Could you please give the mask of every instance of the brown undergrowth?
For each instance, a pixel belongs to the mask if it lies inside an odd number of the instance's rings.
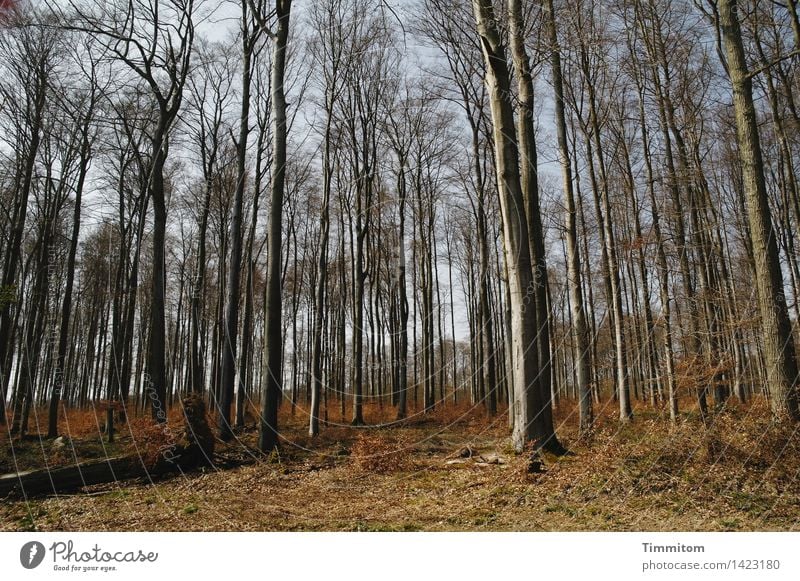
[[[292,414],[288,404],[280,411],[284,437],[277,462],[268,462],[255,452],[257,434],[252,424],[236,433],[234,441],[217,445],[217,465],[158,482],[136,481],[97,486],[68,497],[5,502],[0,510],[0,529],[15,530],[576,530],[789,530],[800,527],[800,436],[796,426],[773,423],[767,406],[759,400],[745,406],[731,405],[704,423],[693,411],[685,412],[673,425],[663,411],[637,406],[633,423],[620,425],[615,406],[599,407],[595,427],[589,435],[577,436],[574,402],[561,401],[555,413],[559,436],[571,453],[559,458],[544,453],[540,473],[529,473],[530,456],[516,456],[510,448],[505,414],[489,419],[481,407],[453,405],[425,414],[411,412],[407,420],[395,424],[391,406],[367,405],[364,415],[371,427],[351,427],[331,412],[318,438],[309,438],[301,406]],[[236,455],[247,464],[232,468],[220,459]],[[690,409],[691,401],[681,401],[682,410]]]

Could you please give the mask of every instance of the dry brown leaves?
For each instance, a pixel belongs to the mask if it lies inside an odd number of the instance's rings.
[[[390,473],[408,470],[413,467],[414,442],[408,436],[384,431],[378,432],[363,432],[357,436],[350,450],[350,456],[353,463],[359,470],[376,473]]]

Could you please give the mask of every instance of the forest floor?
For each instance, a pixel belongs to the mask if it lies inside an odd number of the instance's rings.
[[[329,424],[313,442],[308,436],[300,409],[294,417],[283,408],[284,441],[279,455],[264,458],[255,453],[256,429],[243,429],[232,443],[218,444],[215,466],[169,477],[139,479],[89,487],[75,493],[31,499],[11,497],[0,503],[0,530],[114,531],[259,530],[409,531],[428,530],[466,531],[679,530],[795,530],[800,528],[800,434],[795,426],[774,425],[763,402],[719,412],[709,429],[690,413],[673,425],[660,413],[641,407],[632,424],[621,426],[611,403],[601,410],[591,437],[577,439],[573,404],[562,402],[556,412],[559,436],[571,453],[560,458],[544,455],[544,473],[527,474],[528,458],[512,454],[504,413],[488,420],[482,408],[451,407],[428,414],[414,414],[403,426],[358,428]],[[73,442],[80,442],[87,456],[128,450],[123,431],[113,450],[104,449],[98,430],[100,423],[92,417],[74,418]],[[47,450],[38,439],[10,443],[6,434],[0,442],[2,472],[8,471],[10,444],[15,443],[13,460],[35,464],[37,451]],[[366,421],[387,421],[392,411],[376,407],[366,409]],[[62,449],[54,457],[66,457]]]

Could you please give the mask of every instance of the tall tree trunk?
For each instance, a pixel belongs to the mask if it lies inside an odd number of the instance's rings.
[[[146,395],[153,419],[160,423],[166,422],[166,334],[165,301],[166,268],[165,259],[166,217],[165,187],[163,174],[166,154],[166,128],[159,127],[160,138],[155,140],[153,150],[154,159],[151,176],[151,194],[154,212],[153,229],[153,266],[151,292],[152,296],[150,318],[150,338]]]
[[[405,220],[407,195],[406,164],[405,156],[401,154],[398,182],[399,205],[398,210],[399,215],[398,244],[397,287],[399,314],[398,332],[399,336],[397,358],[397,386],[398,390],[397,419],[402,420],[407,416],[408,390],[408,334],[409,306],[407,297],[405,239]]]
[[[547,26],[551,51],[551,65],[555,98],[555,108],[557,137],[564,189],[567,274],[572,324],[573,344],[573,354],[579,404],[579,428],[582,433],[590,429],[593,421],[591,391],[590,358],[590,347],[583,298],[581,279],[581,263],[577,229],[577,212],[575,203],[570,156],[567,135],[560,48],[558,40],[553,0],[546,0],[545,8],[548,20]]]
[[[287,109],[284,86],[291,7],[291,0],[276,0],[277,27],[273,41],[272,84],[273,129],[273,172],[271,188],[271,203],[268,239],[268,265],[265,307],[266,312],[265,335],[266,360],[259,437],[259,449],[263,452],[268,452],[278,447],[278,405],[282,387],[281,266],[282,215],[287,153]]]
[[[236,143],[237,153],[237,178],[231,227],[231,248],[228,263],[222,368],[221,375],[221,390],[218,406],[217,428],[219,437],[224,441],[228,440],[233,436],[231,426],[231,409],[233,400],[235,383],[241,276],[243,203],[247,169],[246,163],[250,116],[251,59],[254,40],[248,24],[249,19],[246,2],[242,2],[241,30],[242,40],[242,94],[239,135]],[[243,370],[240,370],[240,383],[237,389],[242,389],[241,377]]]
[[[487,69],[486,82],[489,94],[493,121],[498,180],[503,221],[504,243],[506,249],[512,331],[514,389],[513,406],[514,411],[513,446],[520,453],[530,444],[560,452],[562,448],[552,429],[552,413],[549,400],[542,402],[542,395],[537,388],[538,365],[530,350],[537,340],[536,314],[535,309],[527,308],[524,301],[526,294],[535,284],[530,252],[527,218],[524,211],[526,205],[521,184],[517,144],[513,137],[516,133],[513,108],[508,98],[510,94],[510,73],[507,65],[506,48],[500,36],[492,0],[473,0],[473,7]]]
[[[329,209],[332,184],[331,139],[331,132],[332,120],[331,113],[332,105],[329,93],[327,97],[328,114],[326,120],[323,148],[323,196],[320,223],[316,287],[314,297],[314,318],[313,325],[311,405],[309,423],[309,435],[313,437],[319,434],[319,422],[320,400],[322,389],[322,338],[324,321],[325,299],[327,280],[327,260],[330,224]]]
[[[66,280],[61,310],[59,337],[55,367],[55,374],[48,412],[48,438],[57,436],[58,409],[64,385],[66,356],[67,351],[72,304],[76,256],[80,229],[82,195],[86,177],[89,168],[90,150],[89,121],[92,117],[90,112],[87,117],[87,122],[82,130],[80,167],[78,179],[75,188],[75,196],[72,229],[66,265]]]
[[[536,344],[539,371],[536,385],[543,403],[551,401],[553,369],[551,351],[550,331],[549,288],[543,229],[539,200],[538,155],[534,131],[534,91],[529,59],[525,45],[525,24],[520,0],[508,0],[509,37],[514,71],[517,82],[520,107],[517,120],[517,139],[520,162],[520,177],[524,200],[531,261],[533,286],[526,290],[530,300],[529,307],[535,308],[537,329]],[[550,421],[550,415],[542,420]],[[552,431],[552,425],[546,429]]]
[[[752,78],[747,66],[738,15],[736,0],[718,0],[720,22],[732,87],[738,146],[747,203],[747,213],[755,265],[757,290],[761,317],[764,358],[773,414],[779,419],[788,417],[796,421],[800,419],[797,388],[798,371],[792,330],[787,308],[776,237],[773,229],[763,169],[763,162],[756,113],[753,100]]]

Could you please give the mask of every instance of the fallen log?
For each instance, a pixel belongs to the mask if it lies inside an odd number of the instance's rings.
[[[155,472],[164,473],[165,469],[147,470],[139,459],[134,457],[117,457],[100,460],[87,461],[68,466],[49,469],[40,469],[8,474],[0,476],[0,499],[13,492],[21,494],[27,497],[75,490],[87,486],[112,482],[144,476]]]

